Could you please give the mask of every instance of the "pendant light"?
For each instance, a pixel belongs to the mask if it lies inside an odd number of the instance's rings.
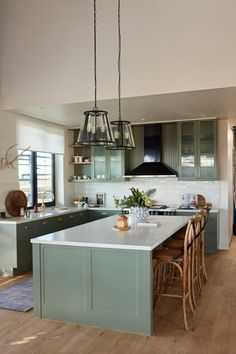
[[[91,145],[106,146],[114,142],[112,131],[109,123],[108,116],[108,112],[101,110],[97,109],[97,75],[96,71],[97,67],[96,44],[96,25],[97,27],[96,18],[96,0],[94,0],[94,77],[95,89],[94,87],[95,95],[94,106],[93,110],[87,111],[84,112],[85,118],[84,125],[83,129],[80,129],[78,140],[78,144],[85,145]]]
[[[111,122],[111,126],[113,133],[115,143],[111,145],[106,147],[106,149],[113,150],[127,150],[135,148],[135,145],[130,121],[124,120],[122,120],[121,113],[121,44],[120,13],[120,0],[118,0],[118,102],[119,114],[118,119],[117,121],[113,121]]]

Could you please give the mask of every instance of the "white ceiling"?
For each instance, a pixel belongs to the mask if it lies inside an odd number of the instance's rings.
[[[236,118],[236,87],[225,88],[204,90],[166,94],[125,98],[122,99],[122,119],[129,120],[134,124],[153,122],[157,122],[172,121],[188,119],[196,119],[212,117],[227,118]],[[93,108],[93,102],[86,102],[78,103],[74,103],[60,104],[47,107],[30,107],[13,110],[11,112],[44,120],[64,125],[68,127],[79,127],[83,119],[83,112]],[[118,108],[118,99],[98,101],[98,109],[108,110],[110,120],[115,120],[119,117],[117,116]]]

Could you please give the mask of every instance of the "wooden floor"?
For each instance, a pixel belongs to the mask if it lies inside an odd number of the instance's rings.
[[[25,353],[30,354],[36,353],[51,354],[109,354],[113,353],[126,354],[168,354],[236,354],[236,237],[234,237],[230,250],[220,252],[216,255],[207,256],[206,262],[209,280],[199,301],[199,305],[191,323],[191,330],[185,332],[183,324],[180,299],[161,299],[155,311],[155,332],[151,337],[71,324],[34,318],[32,311],[22,313],[4,310],[0,310],[0,354],[14,353],[21,354]],[[0,277],[0,290],[22,279],[22,277]],[[27,273],[23,278],[29,277]]]

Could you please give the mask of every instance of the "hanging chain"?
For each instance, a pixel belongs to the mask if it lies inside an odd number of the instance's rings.
[[[120,20],[120,0],[118,0],[118,90],[119,108],[119,115],[118,119],[121,120],[121,37]]]
[[[97,109],[97,71],[97,55],[96,50],[97,52],[96,41],[96,0],[94,0],[94,82],[95,86],[94,90],[95,98],[94,105],[94,109]]]

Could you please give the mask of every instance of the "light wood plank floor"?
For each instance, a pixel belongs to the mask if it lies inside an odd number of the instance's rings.
[[[189,354],[236,354],[236,237],[234,237],[230,250],[221,252],[215,255],[207,256],[206,262],[209,280],[199,301],[199,305],[191,323],[191,328],[188,332],[184,331],[180,299],[161,299],[155,310],[155,332],[151,337],[96,328],[34,318],[32,312],[22,313],[4,310],[0,310],[0,354],[7,354],[13,353],[22,354],[115,354]],[[0,277],[0,290],[5,288],[12,284],[30,275],[26,274],[22,277]]]

